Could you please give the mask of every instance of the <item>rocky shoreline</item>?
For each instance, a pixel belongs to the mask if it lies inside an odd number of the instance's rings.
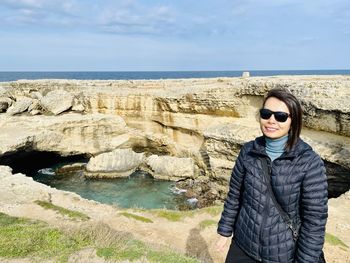
[[[86,175],[90,177],[114,177],[127,176],[137,169],[146,171],[156,178],[178,181],[181,187],[190,188],[189,197],[197,197],[204,206],[224,198],[227,191],[227,184],[234,161],[242,144],[254,138],[260,134],[256,116],[264,95],[270,88],[277,87],[287,88],[300,99],[304,110],[304,128],[302,136],[332,168],[333,172],[329,179],[330,189],[334,197],[350,189],[350,76],[281,76],[276,77],[225,78],[162,80],[113,80],[109,81],[95,80],[26,80],[0,83],[0,123],[2,130],[0,137],[0,164],[20,165],[8,161],[19,152],[29,154],[34,151],[43,152],[53,152],[61,156],[70,156],[83,155],[90,157],[90,161],[86,167]],[[340,192],[339,184],[343,186]]]
[[[89,161],[87,165],[78,162],[57,172],[73,171],[77,169],[85,169],[85,175],[91,177],[115,177],[126,176],[136,169],[144,170],[156,178],[176,181],[179,187],[188,188],[187,196],[199,198],[199,207],[221,202],[226,194],[231,170],[240,148],[245,142],[253,139],[260,134],[256,116],[264,95],[271,87],[284,87],[290,89],[301,101],[305,111],[304,126],[302,136],[320,155],[326,164],[330,192],[336,197],[329,200],[329,218],[326,231],[339,238],[349,247],[350,228],[348,221],[350,214],[350,103],[350,76],[281,76],[277,77],[222,78],[208,79],[121,81],[27,80],[0,83],[0,211],[10,215],[42,220],[54,226],[73,225],[79,229],[80,223],[70,221],[38,206],[35,200],[43,200],[68,209],[85,213],[97,224],[106,224],[119,231],[128,231],[141,240],[168,246],[197,257],[205,262],[209,258],[214,262],[223,262],[223,255],[215,252],[214,245],[217,238],[214,225],[202,231],[198,226],[204,221],[218,222],[219,214],[214,216],[201,212],[180,222],[168,222],[144,211],[135,213],[151,218],[155,223],[151,224],[124,218],[118,214],[121,209],[86,200],[73,193],[60,191],[38,183],[18,172],[36,168],[35,164],[60,158],[85,159]],[[326,242],[324,249],[327,261],[337,263],[350,262],[349,248],[339,247]],[[78,252],[80,261],[74,258],[73,262],[87,262],[85,252]],[[31,262],[31,259],[2,260],[6,262]],[[194,251],[189,244],[203,244]],[[94,254],[94,262],[104,262]]]

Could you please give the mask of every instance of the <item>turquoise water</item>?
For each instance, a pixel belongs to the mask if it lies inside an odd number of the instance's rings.
[[[68,175],[56,175],[53,168],[47,168],[39,171],[32,179],[58,189],[77,193],[84,198],[97,201],[103,203],[125,208],[141,208],[148,209],[163,208],[175,210],[182,209],[188,209],[192,207],[184,195],[179,189],[175,188],[174,182],[161,180],[155,180],[148,174],[141,172],[135,172],[127,178],[109,179],[88,179],[83,176],[83,171],[79,171],[74,174]]]

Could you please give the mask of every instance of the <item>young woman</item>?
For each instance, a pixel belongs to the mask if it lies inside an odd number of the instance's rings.
[[[320,262],[325,233],[325,227],[327,219],[327,181],[324,165],[321,159],[312,149],[309,145],[299,138],[302,126],[302,110],[299,101],[288,91],[284,89],[272,89],[268,93],[260,110],[260,126],[263,136],[243,145],[235,164],[230,181],[228,194],[218,226],[217,232],[221,235],[216,244],[219,251],[223,251],[229,237],[233,236],[227,257],[225,262],[240,263],[246,262],[303,263],[315,263]],[[293,228],[288,226],[276,204],[277,203],[291,220]],[[293,234],[292,229],[297,232],[297,239]],[[271,196],[271,192],[275,197],[275,201]],[[266,162],[268,168],[264,169]]]

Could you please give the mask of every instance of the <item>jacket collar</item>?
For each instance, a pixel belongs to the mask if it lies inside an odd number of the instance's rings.
[[[301,139],[299,138],[297,142],[292,148],[292,149],[285,151],[279,158],[285,159],[290,158],[294,158],[300,155],[306,151],[311,149],[312,148]],[[261,156],[267,156],[266,149],[266,142],[264,136],[260,136],[255,139],[253,143],[253,146],[250,151],[252,153]]]

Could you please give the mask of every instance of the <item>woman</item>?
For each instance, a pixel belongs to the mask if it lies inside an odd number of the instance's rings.
[[[268,93],[260,110],[260,126],[263,136],[243,145],[235,164],[230,180],[229,191],[219,223],[217,232],[221,235],[217,243],[217,250],[223,251],[229,237],[233,236],[226,262],[240,263],[245,262],[276,262],[287,263],[291,262],[310,263],[315,263],[319,262],[324,240],[327,217],[327,180],[323,163],[321,159],[312,149],[309,145],[299,138],[302,126],[302,110],[299,101],[288,91],[284,89],[272,89]],[[293,226],[298,229],[298,238],[294,241],[292,231],[288,226],[277,207],[276,203],[280,206],[293,222]],[[264,158],[267,162],[269,177],[264,175]],[[271,194],[268,190],[269,185],[273,193],[277,202],[272,201]]]

